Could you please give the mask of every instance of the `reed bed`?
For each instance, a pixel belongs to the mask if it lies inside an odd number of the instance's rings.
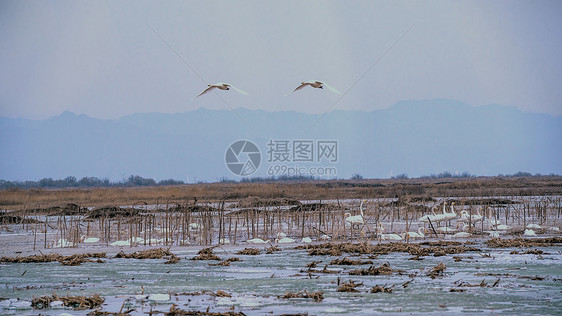
[[[128,247],[143,246],[210,246],[220,244],[237,244],[257,237],[272,245],[283,233],[297,243],[306,237],[314,241],[354,241],[363,242],[380,240],[382,232],[399,234],[420,229],[426,233],[424,237],[447,238],[448,233],[439,231],[440,225],[456,230],[460,227],[455,220],[443,223],[424,223],[419,221],[420,217],[454,207],[457,214],[465,210],[470,216],[481,215],[485,218],[474,223],[468,220],[465,231],[475,236],[484,235],[495,229],[491,221],[511,226],[502,233],[520,236],[529,224],[537,225],[535,231],[539,234],[558,233],[562,211],[562,195],[456,196],[451,197],[406,195],[385,198],[363,196],[361,200],[353,198],[355,194],[323,200],[304,201],[284,196],[288,191],[277,192],[288,187],[284,184],[273,184],[274,190],[266,198],[250,195],[256,193],[256,184],[225,184],[218,187],[226,190],[218,200],[202,200],[190,196],[196,191],[201,194],[202,187],[195,187],[181,193],[184,187],[174,187],[166,189],[177,194],[165,197],[159,196],[151,205],[152,197],[143,195],[144,189],[136,189],[139,199],[128,206],[107,206],[94,208],[90,205],[74,203],[72,199],[55,206],[41,207],[33,201],[17,210],[0,212],[0,228],[8,231],[16,229],[28,232],[32,239],[33,249],[68,247],[78,247],[89,242],[110,246]],[[362,211],[364,224],[351,225],[345,221],[346,213],[358,216]],[[295,185],[306,192],[311,183]],[[113,189],[119,194],[131,189]],[[361,210],[360,201],[366,198],[366,202]],[[26,194],[39,194],[32,189]],[[66,193],[72,195],[78,190],[72,190]],[[58,193],[46,192],[47,197]],[[234,197],[225,198],[226,192]],[[457,186],[468,185],[460,181]]]

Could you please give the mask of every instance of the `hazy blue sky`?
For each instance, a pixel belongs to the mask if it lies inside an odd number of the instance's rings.
[[[87,1],[0,1],[0,116],[42,118],[57,115],[66,110],[101,118],[114,118],[137,112],[183,112],[200,108],[225,109],[226,105],[213,93],[191,100],[207,86],[148,27],[153,26],[209,83],[221,81],[230,83],[250,93],[248,97],[232,92],[222,92],[223,98],[234,107],[269,110],[292,110],[314,113],[324,112],[339,98],[336,94],[315,89],[305,89],[288,97],[284,97],[303,80],[322,79],[344,93],[411,26],[416,25],[397,46],[336,105],[336,109],[374,110],[388,107],[399,100],[443,98],[456,99],[475,106],[493,103],[516,106],[524,111],[562,115],[562,1],[368,1]]]

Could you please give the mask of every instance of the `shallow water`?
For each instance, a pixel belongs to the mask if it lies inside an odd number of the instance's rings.
[[[151,310],[168,311],[172,303],[185,310],[225,312],[232,308],[250,315],[293,313],[325,314],[339,314],[344,313],[363,314],[403,312],[439,314],[449,312],[557,315],[562,309],[562,256],[559,247],[538,248],[549,254],[535,255],[509,254],[513,249],[490,249],[482,245],[475,245],[483,249],[482,253],[471,252],[457,255],[467,259],[455,263],[452,255],[439,257],[427,256],[421,261],[407,260],[411,255],[403,253],[391,253],[372,260],[376,267],[388,262],[393,269],[403,269],[405,273],[379,276],[356,276],[347,274],[351,270],[370,266],[342,266],[330,265],[328,269],[340,272],[336,274],[306,273],[306,263],[322,260],[316,269],[320,270],[334,259],[342,257],[322,256],[309,256],[306,251],[287,248],[269,255],[245,256],[234,254],[243,247],[215,248],[215,253],[223,259],[239,257],[242,262],[232,262],[230,266],[208,266],[217,261],[196,261],[188,259],[196,255],[196,250],[175,251],[182,261],[173,265],[164,264],[165,259],[104,259],[105,263],[84,263],[80,266],[63,266],[57,263],[0,264],[0,297],[26,299],[55,293],[61,296],[101,294],[106,300],[101,310],[111,312],[135,308],[134,314],[143,314]],[[2,308],[0,314],[29,315],[57,315],[64,311],[74,315],[86,315],[89,311],[75,311],[68,309],[47,309],[41,310]],[[324,291],[324,301],[318,302],[308,299],[282,299],[278,297],[288,292],[303,291]],[[350,280],[363,283],[358,289],[359,293],[336,293],[338,277],[341,283]],[[431,279],[426,273],[442,261],[447,267],[442,277]],[[209,294],[189,295],[187,293],[218,290],[229,292],[233,297],[215,297]],[[368,293],[374,285],[394,286],[393,293]],[[147,300],[148,294],[172,294],[171,300],[159,301]],[[450,292],[450,288],[460,288],[466,292]],[[484,287],[477,286],[484,280],[488,284]],[[401,286],[408,281],[412,281],[405,287]],[[499,279],[497,286],[491,286]]]

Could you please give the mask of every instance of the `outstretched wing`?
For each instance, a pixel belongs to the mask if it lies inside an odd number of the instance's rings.
[[[285,96],[287,96],[291,94],[296,91],[301,89],[308,85],[309,85],[311,84],[307,82],[303,82],[302,84],[297,87],[290,93]]]
[[[248,93],[242,90],[237,88],[232,85],[229,84],[229,86],[238,92],[245,95],[248,95]]]
[[[339,91],[333,87],[329,85],[324,82],[322,82],[323,85],[333,92],[341,95],[340,91]]]
[[[197,96],[192,99],[194,99],[206,93],[215,88],[217,87],[213,85],[214,86],[210,86],[198,95]]]

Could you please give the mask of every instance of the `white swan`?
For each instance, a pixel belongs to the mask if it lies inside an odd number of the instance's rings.
[[[538,235],[531,229],[525,229],[524,234],[522,235],[527,236],[531,236],[533,237]]]
[[[483,216],[482,216],[479,211],[477,214],[470,215],[468,211],[466,210],[464,210],[460,212],[460,217],[456,220],[459,222],[464,222],[468,223],[470,221],[471,223],[475,223],[483,220]]]
[[[424,238],[425,236],[425,234],[423,232],[424,228],[423,227],[419,227],[417,232],[406,232],[401,235],[407,236],[405,237],[409,239]]]
[[[94,243],[99,242],[100,238],[92,237],[90,237],[82,236],[81,241],[84,243]]]
[[[264,241],[263,239],[259,238],[252,238],[254,239],[250,239],[246,241],[247,243],[254,244],[263,244],[270,243],[270,240]]]
[[[294,92],[303,88],[307,86],[312,86],[310,87],[316,88],[323,89],[324,85],[326,87],[333,92],[339,94],[341,94],[338,90],[321,81],[315,80],[311,80],[309,81],[303,82],[290,93],[288,95],[292,94]]]
[[[433,218],[431,218],[431,221],[437,223],[447,220],[446,205],[446,201],[444,201],[443,210],[442,209],[442,214],[435,214],[432,208]]]
[[[440,216],[435,214],[435,207],[433,207],[431,213],[432,211],[432,214],[428,214],[421,217],[418,220],[425,223],[429,223],[430,221],[433,223],[437,223],[443,220]]]
[[[230,84],[226,83],[224,83],[218,82],[220,83],[210,84],[209,83],[208,88],[195,97],[196,98],[216,88],[222,90],[230,90],[230,88],[232,88],[238,92],[245,95],[248,95],[248,93],[235,87]]]
[[[504,224],[500,224],[493,227],[497,230],[505,231],[508,230],[509,230],[513,227]]]
[[[381,223],[380,225],[379,223],[379,229],[380,233],[379,234],[379,238],[382,240],[389,240],[398,241],[403,239],[400,235],[392,233],[388,234],[384,234],[384,228]]]
[[[130,246],[131,244],[132,243],[128,240],[122,240],[120,241],[116,241],[112,243],[108,244],[111,246],[116,246],[120,247],[125,246]]]
[[[449,221],[457,218],[457,215],[454,210],[454,206],[455,202],[452,202],[450,207],[451,211],[450,213],[448,212],[446,212],[446,208],[445,207],[446,203],[444,203],[443,212],[443,217],[445,221]]]
[[[53,248],[59,248],[74,247],[74,243],[72,242],[70,242],[64,239],[59,239],[56,244],[53,245]]]
[[[280,239],[278,238],[274,241],[277,243],[293,243],[297,240],[291,238],[285,237],[284,237]]]
[[[466,232],[459,232],[453,235],[451,235],[451,238],[466,238],[471,236],[471,234]]]
[[[363,224],[365,223],[363,213],[363,208],[362,210],[363,203],[367,200],[362,200],[360,206],[360,215],[351,216],[351,214],[350,213],[346,213],[344,214],[345,218],[345,221],[351,224],[353,229],[354,224],[355,225]]]

